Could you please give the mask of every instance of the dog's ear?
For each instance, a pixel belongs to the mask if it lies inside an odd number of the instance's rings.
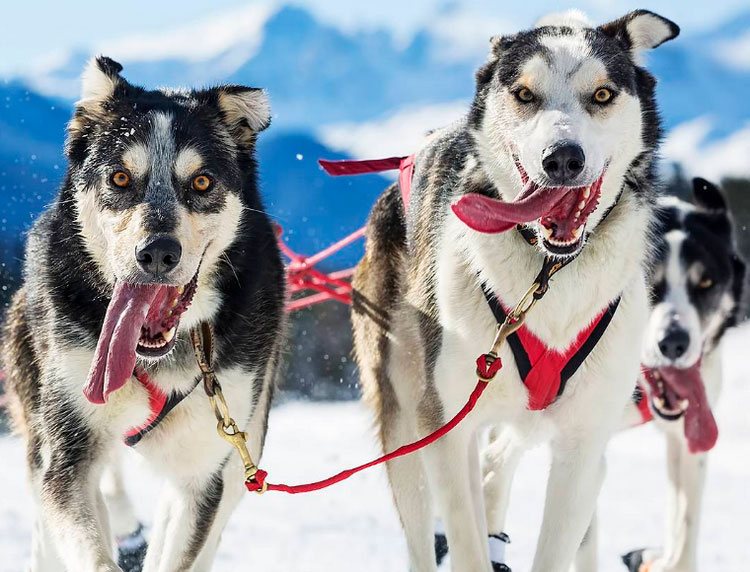
[[[722,192],[717,186],[706,180],[701,178],[693,178],[693,193],[695,205],[702,210],[714,213],[726,213],[727,209],[727,202]]]
[[[123,85],[126,81],[119,75],[123,68],[121,64],[105,56],[98,56],[89,61],[82,75],[81,99],[77,102],[77,107],[88,108],[96,111],[101,108],[102,103],[113,96],[118,86]]]
[[[678,36],[680,29],[675,23],[659,15],[647,10],[636,10],[619,19],[600,26],[599,30],[605,34],[618,40],[630,51],[636,54],[643,51],[652,49]]]
[[[237,142],[243,147],[249,146],[257,134],[268,127],[271,121],[270,103],[266,92],[262,89],[231,85],[217,88],[217,99],[224,121]]]
[[[478,88],[485,86],[492,78],[495,68],[496,62],[501,58],[503,53],[513,42],[514,36],[494,36],[490,38],[490,49],[486,63],[481,66],[476,72],[475,77]]]

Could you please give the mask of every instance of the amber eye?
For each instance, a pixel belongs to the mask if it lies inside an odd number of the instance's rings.
[[[120,188],[124,188],[128,187],[131,181],[130,175],[123,171],[117,171],[111,176],[111,180],[114,185]]]
[[[593,97],[594,101],[599,104],[604,104],[609,102],[612,98],[613,94],[609,89],[605,88],[600,88],[595,91]]]
[[[194,177],[192,181],[192,187],[195,191],[202,192],[208,191],[212,187],[213,181],[206,175],[202,174]]]
[[[703,277],[705,278],[702,278],[698,285],[700,289],[707,289],[712,287],[714,283],[712,279],[708,277]]]
[[[534,101],[535,97],[532,91],[525,87],[521,87],[516,93],[516,97],[520,102],[525,103],[530,103]]]

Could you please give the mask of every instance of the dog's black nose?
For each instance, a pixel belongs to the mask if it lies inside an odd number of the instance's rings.
[[[661,352],[664,356],[673,361],[677,359],[686,353],[690,343],[690,337],[688,332],[684,329],[678,326],[672,325],[667,330],[663,338],[659,341],[658,345]]]
[[[585,164],[585,156],[583,150],[579,145],[572,143],[563,143],[552,148],[550,152],[543,158],[542,165],[545,172],[552,183],[563,185],[568,184],[575,180],[578,175],[582,172]]]
[[[182,250],[180,243],[170,237],[161,236],[147,241],[136,249],[136,259],[144,271],[152,275],[159,275],[167,273],[176,267],[180,261]]]

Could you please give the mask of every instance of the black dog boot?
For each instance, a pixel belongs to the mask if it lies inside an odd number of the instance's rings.
[[[142,524],[139,524],[138,528],[129,535],[116,538],[118,550],[118,566],[125,572],[141,572],[148,545],[144,535],[144,529]]]
[[[444,533],[436,533],[434,537],[434,541],[436,560],[438,567],[441,564],[448,552],[448,547],[447,538]]]
[[[644,562],[644,555],[645,549],[638,549],[630,552],[622,556],[622,560],[629,572],[640,572],[641,567]]]

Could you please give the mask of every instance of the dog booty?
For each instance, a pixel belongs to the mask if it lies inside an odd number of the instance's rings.
[[[639,549],[630,552],[622,556],[622,560],[629,572],[648,572],[648,564],[651,560],[646,553],[648,552],[647,549]]]
[[[142,524],[139,524],[138,528],[130,534],[116,539],[118,550],[118,566],[125,572],[141,572],[148,545],[144,535],[144,529]]]
[[[442,533],[436,533],[434,539],[435,552],[437,565],[439,566],[441,564],[448,552],[448,548],[447,537]]]

